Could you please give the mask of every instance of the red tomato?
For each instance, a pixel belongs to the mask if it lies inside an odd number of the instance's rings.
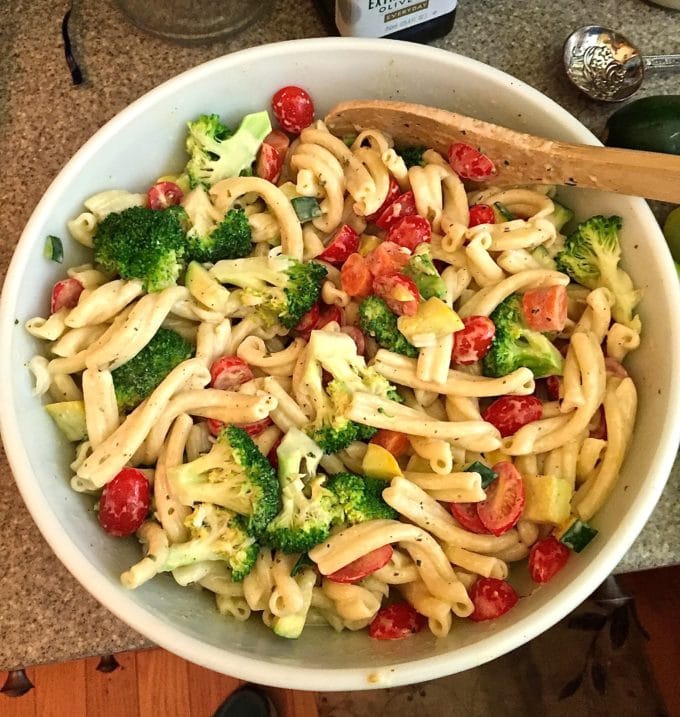
[[[266,417],[263,419],[247,424],[233,424],[246,431],[250,437],[255,437],[260,434],[273,423],[270,417]],[[209,431],[213,436],[217,437],[225,426],[225,423],[217,419],[209,419],[207,421]]]
[[[482,359],[488,351],[495,336],[495,326],[492,320],[485,316],[471,316],[463,319],[464,328],[454,333],[454,343],[452,351],[452,361],[462,365],[472,364]]]
[[[52,290],[50,310],[52,314],[63,308],[73,309],[77,304],[80,296],[85,287],[75,278],[69,278],[60,281],[55,284]]]
[[[282,132],[278,130],[272,130],[263,141],[257,156],[256,167],[255,171],[256,175],[273,183],[278,182],[280,174],[290,142],[289,138]]]
[[[298,134],[305,128],[311,124],[314,118],[314,105],[310,96],[304,89],[294,86],[286,86],[277,91],[272,98],[272,110],[281,127],[287,132],[294,134]]]
[[[149,482],[142,472],[134,468],[123,468],[110,482],[105,485],[100,498],[98,515],[99,521],[104,530],[111,535],[121,537],[132,535],[142,524],[149,513],[151,502],[151,494]]]
[[[379,610],[369,627],[369,635],[373,638],[383,640],[400,639],[420,631],[427,624],[427,619],[419,613],[408,602],[399,602],[384,607]]]
[[[527,290],[522,296],[522,309],[525,320],[530,329],[541,332],[556,331],[561,331],[566,324],[568,303],[566,287],[560,285]]]
[[[548,376],[545,380],[546,389],[549,400],[559,400],[560,396],[561,384],[561,380],[559,376]]]
[[[394,221],[402,217],[417,214],[414,195],[411,190],[397,196],[392,203],[386,207],[375,221],[375,224],[382,229],[388,229]]]
[[[387,240],[413,251],[419,244],[431,242],[431,224],[425,218],[418,215],[409,215],[400,218],[391,223],[388,231]]]
[[[476,622],[497,618],[509,611],[519,600],[518,595],[510,584],[501,579],[480,577],[473,585],[468,594],[474,605],[474,610],[468,618]]]
[[[414,281],[403,274],[396,273],[388,276],[378,276],[374,278],[373,285],[374,293],[385,301],[391,311],[398,315],[413,316],[417,312],[419,292]]]
[[[365,350],[365,338],[363,332],[357,327],[349,325],[340,325],[340,331],[350,336],[353,340],[356,346],[357,352],[359,354],[363,354]]]
[[[340,264],[346,261],[350,255],[358,251],[359,245],[359,236],[355,230],[347,224],[343,224],[336,232],[322,253],[316,258],[334,264]]]
[[[380,429],[370,440],[369,442],[380,446],[387,450],[397,459],[404,455],[408,449],[410,445],[407,434],[387,429]]]
[[[606,372],[614,376],[622,379],[628,377],[628,373],[621,363],[618,360],[611,357],[605,357],[605,360],[604,360]]]
[[[394,177],[390,176],[388,191],[384,201],[378,210],[374,213],[365,217],[368,222],[374,222],[382,213],[396,198],[400,193],[400,189],[398,184]]]
[[[534,543],[530,551],[528,561],[528,565],[531,578],[534,582],[541,583],[545,583],[551,580],[566,564],[570,555],[570,550],[562,543],[556,539],[552,534]]]
[[[312,307],[300,320],[294,328],[295,331],[299,333],[308,340],[312,330],[315,328],[320,316],[320,305],[316,302]]]
[[[324,328],[324,327],[332,322],[342,324],[343,318],[343,312],[338,306],[329,306],[324,309],[320,316],[314,329],[319,330]]]
[[[220,420],[208,418],[206,420],[209,432],[213,436],[217,437],[222,430],[226,424]]]
[[[463,179],[478,181],[483,181],[495,174],[496,170],[494,164],[490,158],[473,147],[467,144],[458,142],[451,145],[448,151],[448,161],[453,170]]]
[[[493,471],[499,475],[486,489],[486,499],[477,504],[477,513],[482,523],[493,535],[498,536],[504,534],[514,526],[520,518],[525,502],[525,496],[524,485],[520,474],[512,463],[508,461],[502,461],[493,466]]]
[[[177,184],[168,181],[156,184],[149,188],[147,192],[147,202],[149,207],[154,210],[161,210],[171,206],[179,205],[184,195],[182,190]]]
[[[368,260],[358,253],[355,253],[350,255],[342,266],[340,274],[341,284],[342,288],[349,296],[363,299],[370,295],[372,291],[372,276]]]
[[[386,565],[390,560],[393,553],[393,549],[391,545],[387,544],[368,553],[355,560],[336,571],[326,576],[326,578],[334,582],[345,583],[354,583],[368,576]]]
[[[542,417],[542,402],[535,396],[528,395],[526,396],[503,396],[492,403],[482,414],[484,420],[495,426],[503,437],[509,436],[515,433],[523,426]]]
[[[488,534],[489,532],[481,521],[477,512],[477,503],[457,503],[451,502],[449,506],[450,511],[453,516],[460,524],[464,529],[477,534]]]
[[[392,242],[386,241],[380,244],[371,252],[367,258],[371,274],[375,277],[380,276],[385,276],[397,273],[407,264],[410,258],[410,252],[406,249]]]
[[[283,439],[284,435],[283,433],[275,442],[267,455],[267,459],[272,467],[276,470],[278,469],[278,455],[277,451]]]
[[[485,204],[475,204],[469,208],[469,221],[468,226],[472,227],[483,224],[490,224],[495,223],[495,215],[492,207]]]
[[[254,375],[249,365],[242,359],[236,356],[222,356],[215,361],[210,368],[211,378],[211,387],[222,390],[234,390],[248,381],[253,379]]]

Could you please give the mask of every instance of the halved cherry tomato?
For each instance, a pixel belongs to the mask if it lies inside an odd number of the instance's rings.
[[[518,602],[519,598],[513,587],[505,581],[501,579],[480,577],[473,585],[469,592],[470,598],[474,606],[474,610],[468,618],[476,622],[497,618],[509,611]]]
[[[495,426],[499,431],[502,437],[506,437],[515,433],[523,426],[529,423],[540,419],[542,415],[542,402],[535,396],[529,395],[525,396],[503,396],[489,405],[482,415],[484,420]]]
[[[242,359],[236,356],[223,356],[214,361],[210,369],[211,377],[211,387],[222,390],[233,390],[255,377],[249,365]]]
[[[279,130],[272,130],[263,141],[257,156],[255,172],[257,176],[273,183],[278,182],[281,171],[290,142],[289,137]]]
[[[357,352],[359,354],[363,354],[365,350],[365,337],[362,331],[358,327],[350,325],[340,325],[340,331],[350,336],[353,340],[356,346]]]
[[[300,335],[308,340],[312,330],[315,328],[320,316],[320,307],[319,303],[315,303],[307,313],[306,312],[294,328],[294,331],[298,332]]]
[[[343,318],[343,313],[341,308],[337,306],[328,306],[322,311],[314,330],[322,330],[325,326],[333,322],[338,324],[342,324]]]
[[[463,319],[464,328],[454,333],[454,342],[452,352],[452,361],[462,365],[472,364],[482,359],[488,351],[495,336],[495,326],[492,320],[485,316],[470,316]]]
[[[400,272],[403,267],[407,264],[410,258],[410,252],[405,248],[401,247],[393,242],[385,241],[378,245],[367,257],[369,269],[371,273],[374,277],[381,276],[386,276]]]
[[[494,164],[490,158],[470,145],[458,142],[451,145],[448,150],[448,161],[453,170],[463,179],[478,181],[483,181],[495,174],[496,170]]]
[[[157,210],[161,210],[171,206],[179,205],[184,195],[181,188],[173,182],[166,181],[154,185],[147,190],[147,202],[150,209]]]
[[[387,429],[379,429],[377,433],[368,442],[381,446],[391,453],[395,458],[399,458],[405,454],[410,445],[407,434]]]
[[[471,532],[479,534],[488,534],[489,532],[480,519],[477,510],[477,503],[455,503],[453,502],[449,504],[450,512],[463,528]]]
[[[387,240],[413,251],[421,244],[430,242],[432,233],[430,224],[425,218],[418,215],[410,215],[402,217],[391,223],[388,231]]]
[[[294,134],[298,134],[305,128],[311,124],[314,118],[314,104],[306,90],[296,86],[287,86],[280,89],[272,96],[272,110],[281,127],[287,132]]]
[[[118,537],[131,536],[142,524],[149,513],[151,502],[151,494],[149,481],[140,470],[128,467],[121,470],[110,482],[105,485],[99,500],[98,518],[102,527],[108,534]]]
[[[284,435],[283,433],[274,443],[266,457],[272,467],[276,470],[278,469],[278,455],[277,451],[283,439]]]
[[[468,226],[472,227],[483,224],[490,224],[495,223],[495,216],[493,208],[488,205],[480,203],[481,204],[476,204],[470,207],[469,212],[469,219]]]
[[[538,583],[545,583],[551,580],[566,564],[570,556],[570,550],[552,535],[550,535],[534,543],[530,551],[528,561],[529,572],[532,580]]]
[[[498,474],[498,478],[486,488],[486,500],[477,503],[477,513],[482,523],[493,535],[498,536],[503,534],[512,528],[520,518],[525,502],[525,495],[524,484],[520,474],[513,464],[508,461],[502,461],[493,466],[493,471]]]
[[[397,196],[392,203],[386,207],[375,221],[375,224],[382,229],[388,229],[394,221],[402,217],[416,214],[415,196],[411,190]]]
[[[560,396],[561,384],[561,380],[559,376],[553,376],[555,375],[546,377],[545,382],[546,389],[548,398],[554,401],[559,400]]]
[[[605,357],[604,364],[605,362],[605,368],[607,373],[619,378],[623,379],[628,377],[629,375],[627,371],[623,366],[620,361],[611,357]]]
[[[213,436],[217,437],[222,430],[226,424],[218,419],[207,418],[206,420],[209,432]]]
[[[568,303],[566,287],[559,285],[544,287],[529,290],[524,293],[522,299],[522,309],[525,320],[530,329],[541,332],[556,331],[561,331],[566,324]]]
[[[379,610],[369,627],[369,637],[382,640],[401,639],[418,632],[426,625],[427,619],[419,613],[408,602],[399,602],[387,606]]]
[[[370,222],[374,222],[382,213],[396,198],[400,193],[400,188],[395,178],[390,175],[388,191],[385,199],[379,209],[372,214],[365,217],[366,221]]]
[[[52,314],[63,308],[73,309],[78,303],[80,295],[84,289],[83,283],[74,278],[70,278],[59,281],[55,284],[52,290],[50,308]]]
[[[415,282],[403,274],[398,273],[387,276],[378,276],[374,278],[373,285],[374,293],[385,301],[391,311],[398,315],[411,316],[415,315],[417,311],[419,293]]]
[[[336,571],[326,576],[326,578],[334,582],[345,583],[354,583],[368,576],[386,565],[390,560],[393,553],[393,549],[391,545],[387,544],[368,553],[355,560]]]
[[[271,418],[269,416],[254,422],[246,424],[233,424],[247,432],[249,436],[254,438],[268,428],[273,423]],[[226,424],[218,419],[211,419],[207,419],[208,428],[211,434],[216,437],[218,436]]]
[[[335,233],[329,243],[321,254],[317,258],[320,260],[335,264],[340,264],[346,261],[350,255],[358,251],[359,245],[359,236],[355,230],[347,224],[343,224]]]
[[[349,256],[341,268],[340,277],[342,289],[350,296],[363,299],[370,295],[372,291],[372,276],[367,259],[357,252]]]

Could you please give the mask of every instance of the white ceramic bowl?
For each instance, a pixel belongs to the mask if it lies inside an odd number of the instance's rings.
[[[46,234],[66,235],[65,221],[79,213],[82,200],[96,191],[117,187],[143,191],[156,176],[183,163],[184,122],[202,112],[217,112],[236,122],[245,112],[265,108],[275,89],[292,82],[308,88],[321,114],[339,100],[359,97],[399,98],[456,110],[518,129],[564,140],[596,144],[594,136],[558,105],[516,79],[480,63],[434,48],[384,40],[314,39],[265,46],[222,57],[183,74],[145,95],[102,128],[72,159],[53,182],[31,218],[18,245],[5,283],[0,313],[0,420],[7,453],[22,495],[42,533],[65,566],[107,608],[149,639],[189,660],[226,674],[270,685],[319,690],[369,689],[432,679],[476,666],[515,648],[550,627],[587,597],[613,570],[647,520],[664,486],[676,451],[680,427],[680,331],[678,282],[666,246],[651,212],[642,200],[577,190],[562,191],[563,199],[582,219],[594,213],[618,213],[624,218],[623,241],[627,267],[645,294],[640,310],[644,326],[643,344],[629,362],[641,396],[634,442],[614,494],[593,522],[601,534],[554,579],[495,622],[457,625],[448,638],[437,640],[425,632],[401,642],[378,642],[361,633],[335,633],[328,629],[307,629],[297,642],[277,638],[256,618],[244,624],[219,617],[211,597],[178,587],[164,575],[129,593],[119,584],[118,575],[140,557],[137,541],[112,539],[101,530],[91,510],[91,500],[71,491],[68,481],[72,447],[65,443],[31,391],[31,381],[25,365],[38,347],[20,326],[26,318],[44,313],[51,284],[63,274],[63,267],[41,258]],[[81,253],[68,242],[65,265],[80,260]]]

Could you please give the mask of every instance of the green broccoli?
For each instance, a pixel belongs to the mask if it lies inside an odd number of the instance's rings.
[[[385,502],[382,497],[382,490],[389,485],[386,481],[366,477],[347,472],[334,474],[327,483],[327,487],[336,497],[344,515],[344,522],[351,524],[377,519],[385,519],[396,520],[398,516],[396,511]]]
[[[409,146],[397,149],[397,153],[401,156],[408,168],[415,166],[424,166],[425,163],[423,158],[423,154],[426,149],[424,146]]]
[[[158,572],[167,572],[182,566],[194,564],[198,562],[222,560],[228,563],[232,571],[232,579],[238,582],[247,576],[256,562],[259,548],[254,538],[246,529],[245,522],[241,516],[227,509],[207,503],[199,503],[184,521],[190,532],[190,538],[187,542],[170,544],[165,562],[159,567]]]
[[[211,503],[233,511],[246,518],[245,524],[249,534],[258,537],[278,510],[278,486],[274,470],[245,430],[235,426],[227,426],[220,433],[210,452],[190,462],[170,469],[169,478],[173,490],[181,504],[190,506],[196,503]]]
[[[249,306],[263,321],[266,326],[279,322],[286,328],[291,328],[298,324],[303,315],[317,302],[323,281],[327,274],[326,268],[318,262],[301,262],[287,256],[281,255],[277,257],[251,257],[240,259],[219,261],[210,270],[211,275],[223,284],[242,287],[241,300],[244,306]]]
[[[433,263],[429,250],[428,245],[422,245],[424,249],[418,248],[417,252],[411,257],[406,265],[402,270],[403,273],[414,281],[420,294],[424,300],[434,297],[441,299],[445,299],[447,291],[446,285]]]
[[[388,350],[413,358],[418,356],[418,349],[409,342],[397,328],[397,316],[391,312],[386,303],[380,298],[376,296],[370,296],[363,300],[359,307],[359,325],[363,332],[374,338],[379,345]]]
[[[632,314],[641,297],[641,292],[635,289],[629,275],[618,266],[621,254],[619,232],[622,226],[622,219],[617,216],[606,216],[597,215],[579,224],[574,232],[567,237],[564,248],[556,257],[558,269],[566,273],[575,281],[591,289],[606,287],[613,293],[615,300],[612,313],[615,320],[632,328],[639,328],[639,318]]]
[[[304,553],[328,537],[331,525],[339,517],[335,496],[323,485],[327,477],[315,474],[323,453],[319,446],[301,431],[292,427],[286,434],[277,451],[279,480],[281,489],[282,509],[269,524],[265,536],[266,543],[286,553]]]
[[[150,395],[172,369],[185,360],[193,356],[195,347],[176,332],[161,327],[145,347],[131,359],[112,372],[116,398],[120,411],[129,412]]]
[[[502,377],[521,367],[529,368],[536,378],[551,375],[561,375],[564,361],[560,353],[547,336],[528,327],[524,320],[522,308],[522,296],[518,293],[513,293],[497,306],[490,316],[496,328],[495,337],[488,352],[482,361],[482,372],[484,376]]]
[[[97,225],[93,239],[95,261],[108,272],[114,273],[125,279],[142,279],[144,289],[149,292],[159,291],[175,284],[180,273],[184,267],[184,257],[186,246],[184,222],[186,215],[181,207],[173,206],[163,210],[154,210],[144,207],[131,207],[120,212],[110,213]]]
[[[272,129],[268,113],[263,111],[245,116],[237,130],[232,135],[217,115],[203,115],[194,121],[188,123],[189,132],[186,142],[186,148],[190,158],[186,166],[186,171],[192,187],[199,185],[211,186],[226,178],[238,176],[249,170],[264,139]]]
[[[305,429],[318,444],[328,453],[334,453],[345,448],[354,441],[367,441],[376,433],[377,429],[348,420],[345,415],[355,392],[363,392],[394,400],[400,400],[395,388],[371,367],[367,367],[364,358],[357,354],[355,342],[347,334],[318,330],[311,333],[301,379],[302,386],[309,396],[316,412],[313,420]],[[323,379],[323,370],[328,372],[332,378],[324,388]]]

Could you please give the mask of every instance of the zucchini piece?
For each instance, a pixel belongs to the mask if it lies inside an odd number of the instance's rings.
[[[389,481],[396,476],[403,476],[402,471],[396,459],[391,453],[381,446],[373,443],[369,443],[365,454],[362,461],[362,472],[365,476],[375,479]]]
[[[44,248],[44,257],[58,263],[62,263],[64,255],[62,242],[59,237],[52,235],[48,235],[46,238]]]
[[[223,286],[198,262],[192,260],[187,267],[185,278],[185,286],[193,297],[205,306],[214,311],[223,312],[227,311],[227,303],[231,293]]]
[[[550,255],[547,249],[543,245],[539,245],[531,251],[532,257],[540,264],[542,268],[553,271],[557,271],[557,265],[554,259]]]
[[[297,576],[303,569],[307,567],[312,567],[316,565],[309,557],[307,553],[302,553],[291,570],[290,576],[293,577]]]
[[[322,212],[318,201],[315,197],[299,196],[291,199],[291,203],[299,221],[302,223],[310,221],[315,218],[321,216]]]
[[[558,232],[561,231],[566,224],[573,219],[574,215],[573,211],[553,200],[554,210],[552,214],[545,218],[553,224]]]
[[[359,246],[358,253],[365,257],[369,254],[380,245],[381,241],[378,237],[368,234],[362,234],[360,237],[360,242]]]
[[[581,521],[580,519],[576,519],[560,539],[562,543],[575,552],[580,553],[593,539],[598,533],[598,531],[585,522]]]
[[[632,101],[615,111],[609,118],[606,125],[607,132],[606,145],[611,146],[676,154],[680,154],[680,95],[648,96],[647,97]]]
[[[272,630],[277,636],[289,639],[297,639],[301,634],[305,624],[307,615],[311,604],[313,589],[316,579],[316,571],[307,567],[299,574],[294,579],[297,583],[303,598],[303,602],[302,607],[299,612],[281,617],[275,616],[272,622]]]
[[[513,213],[509,211],[507,207],[501,202],[494,202],[493,208],[497,223],[512,221],[517,218]]]
[[[55,422],[68,441],[77,442],[87,439],[87,432],[84,402],[79,400],[46,404],[44,408]]]
[[[482,488],[486,488],[498,477],[497,473],[487,466],[479,461],[475,461],[469,465],[463,470],[466,472],[476,472],[480,474]]]
[[[568,481],[549,475],[527,475],[523,477],[525,492],[525,505],[522,515],[522,519],[540,523],[546,523],[558,526],[564,522],[570,515],[570,503],[572,496],[572,489]]]

